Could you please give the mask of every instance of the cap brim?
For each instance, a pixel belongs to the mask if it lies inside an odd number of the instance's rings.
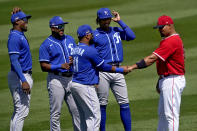
[[[68,24],[70,22],[65,22],[62,24]]]
[[[26,18],[29,19],[33,16],[30,15],[26,15]]]
[[[156,25],[158,26],[154,26],[153,29],[161,28],[165,26],[166,25]]]

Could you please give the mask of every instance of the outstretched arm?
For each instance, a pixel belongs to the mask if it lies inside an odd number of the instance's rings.
[[[131,66],[129,66],[130,71],[131,70],[138,69],[142,69],[147,67],[153,64],[158,58],[155,54],[152,54],[148,56],[143,59],[135,64]]]

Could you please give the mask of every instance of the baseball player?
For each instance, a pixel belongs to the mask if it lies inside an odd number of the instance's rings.
[[[99,56],[103,58],[107,63],[118,67],[120,66],[122,61],[123,61],[123,53],[122,40],[126,40],[129,41],[135,39],[135,35],[133,31],[120,19],[119,13],[115,11],[111,12],[108,8],[102,8],[97,11],[97,17],[96,21],[99,25],[100,27],[95,30],[94,33],[94,39],[95,47],[97,50],[99,54]],[[131,116],[128,97],[127,88],[125,80],[124,75],[120,73],[108,73],[104,71],[100,71],[99,74],[100,80],[98,88],[98,95],[100,104],[101,112],[101,125],[100,127],[101,131],[105,131],[106,115],[106,107],[108,103],[109,88],[110,89],[111,89],[117,101],[120,106],[120,114],[122,122],[123,122],[124,128],[126,131],[130,131],[131,129]],[[111,20],[119,24],[121,26],[119,27],[110,27]],[[112,13],[116,17],[112,18]]]
[[[125,67],[121,67],[119,68],[108,64],[100,57],[99,56],[95,48],[89,45],[92,43],[92,32],[93,34],[91,27],[88,25],[83,25],[78,28],[77,33],[78,34],[79,42],[78,46],[74,48],[71,54],[72,54],[74,60],[73,64],[74,68],[74,72],[71,87],[71,91],[78,108],[80,116],[81,122],[81,130],[84,131],[99,131],[101,115],[100,114],[100,106],[96,91],[97,84],[99,83],[99,70],[110,72],[128,73],[130,71]]]
[[[39,51],[39,57],[40,65],[43,71],[48,72],[47,84],[48,94],[49,92],[50,114],[50,130],[53,131],[60,131],[60,119],[61,109],[63,101],[65,101],[71,114],[74,127],[74,130],[76,131],[80,130],[80,120],[78,111],[75,103],[69,88],[69,82],[71,81],[72,77],[72,67],[70,67],[72,61],[69,56],[71,51],[75,45],[75,41],[72,37],[68,35],[64,35],[64,28],[65,24],[68,24],[68,22],[64,22],[61,17],[57,16],[55,16],[50,20],[49,24],[52,33],[41,45]]]
[[[11,20],[13,27],[10,31],[10,32],[7,45],[11,66],[11,70],[8,74],[8,85],[13,99],[14,109],[10,124],[10,131],[22,131],[24,122],[24,120],[27,116],[29,112],[30,102],[30,96],[31,98],[30,92],[33,85],[32,73],[31,68],[32,70],[32,59],[29,44],[24,34],[27,31],[28,19],[31,18],[31,15],[27,15],[18,8],[19,9],[14,8],[12,13]]]
[[[163,15],[158,18],[157,26],[153,27],[158,29],[160,33],[163,38],[160,43],[159,47],[150,55],[146,57],[129,68],[132,69],[140,69],[145,68],[151,65],[155,62],[156,62],[157,71],[159,76],[160,76],[156,87],[157,90],[160,95],[159,106],[158,110],[159,118],[158,131],[178,131],[179,123],[179,118],[181,99],[181,95],[186,85],[184,74],[185,74],[184,59],[184,50],[182,41],[179,35],[175,30],[173,21],[170,16]]]

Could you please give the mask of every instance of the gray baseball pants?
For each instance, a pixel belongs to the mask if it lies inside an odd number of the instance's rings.
[[[61,109],[63,102],[64,101],[65,101],[68,107],[70,113],[72,117],[73,127],[74,127],[74,131],[80,131],[80,120],[79,113],[76,106],[75,102],[72,95],[70,91],[69,82],[71,81],[72,77],[66,77],[55,75],[52,73],[48,73],[47,84],[48,91],[49,95],[50,111],[50,130],[53,131],[61,131],[60,124],[60,119]]]
[[[13,100],[14,107],[14,111],[10,122],[10,131],[22,131],[24,123],[24,121],[27,116],[29,112],[30,102],[31,95],[29,94],[24,93],[21,86],[22,84],[16,73],[14,71],[10,71],[8,74],[8,84]],[[33,87],[33,80],[31,75],[27,73],[25,73],[23,74],[31,88]]]
[[[97,91],[100,104],[103,105],[107,105],[108,103],[109,89],[111,88],[112,91],[115,97],[117,102],[120,104],[124,104],[129,103],[127,88],[125,79],[123,74],[119,73],[113,73],[103,72],[99,72],[99,77],[100,79],[98,89]]]
[[[77,105],[77,109],[78,108],[81,120],[81,130],[84,131],[99,131],[100,125],[101,116],[100,111],[100,106],[96,91],[94,85],[85,85],[74,82],[72,82],[71,87],[71,91],[73,95],[75,101]]]

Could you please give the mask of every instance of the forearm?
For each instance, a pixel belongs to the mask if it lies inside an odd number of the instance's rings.
[[[132,40],[136,38],[135,34],[125,23],[121,20],[119,21],[118,22],[118,23],[124,31],[126,36],[126,40]]]
[[[121,68],[119,68],[115,66],[110,65],[106,63],[103,63],[102,65],[97,68],[100,70],[106,72],[113,72],[120,73],[124,73],[124,69],[120,67]]]
[[[56,65],[47,63],[48,62],[40,62],[40,64],[42,71],[48,72],[53,71],[54,71],[61,68],[61,64]]]

